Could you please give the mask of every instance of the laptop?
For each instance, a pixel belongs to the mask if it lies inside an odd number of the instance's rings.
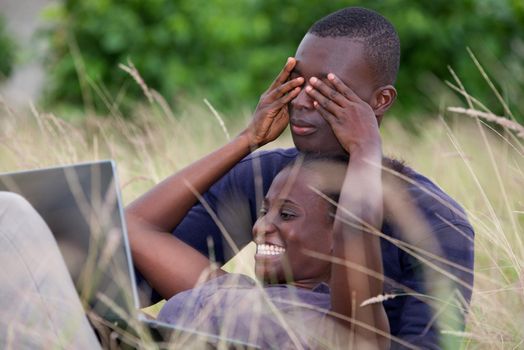
[[[100,324],[135,337],[145,337],[161,342],[180,339],[189,339],[212,346],[224,345],[228,348],[257,348],[254,345],[198,331],[156,321],[139,311],[140,304],[132,258],[127,237],[123,208],[115,164],[112,160],[101,161],[12,173],[0,174],[0,191],[8,191],[17,193],[25,197],[42,217],[54,235],[82,302],[88,312],[91,321],[98,319]],[[144,329],[148,330],[148,334],[144,334]]]

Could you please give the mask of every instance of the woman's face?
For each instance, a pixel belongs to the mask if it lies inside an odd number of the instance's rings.
[[[313,257],[306,251],[313,251],[327,256],[331,254],[332,244],[332,228],[333,220],[329,213],[330,204],[309,187],[319,188],[319,176],[310,170],[302,168],[298,172],[291,169],[287,169],[278,174],[274,180],[263,203],[260,215],[253,228],[254,239],[257,245],[257,250],[255,258],[255,271],[258,277],[268,282],[286,283],[291,281],[311,288],[320,282],[328,280],[330,272],[330,263],[325,260]]]

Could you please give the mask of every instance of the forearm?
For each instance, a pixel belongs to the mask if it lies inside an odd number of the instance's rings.
[[[360,150],[353,150],[339,201],[334,228],[334,247],[333,254],[336,259],[344,262],[340,264],[333,264],[331,281],[332,295],[332,307],[333,311],[352,318],[382,332],[389,333],[389,328],[385,312],[381,303],[360,307],[363,301],[381,294],[383,290],[382,280],[383,272],[379,237],[373,231],[381,227],[382,215],[381,150],[380,143]],[[348,324],[358,338],[369,340],[376,339],[385,339],[376,335],[375,331],[369,331],[364,328]]]
[[[167,298],[181,291],[193,288],[198,281],[203,272],[212,267],[208,258],[170,234],[171,230],[179,224],[190,209],[197,201],[196,193],[203,193],[246,155],[250,152],[250,145],[247,139],[241,134],[229,143],[207,156],[168,178],[137,199],[126,208],[126,220],[130,245],[135,265],[148,281],[163,297]]]
[[[177,293],[194,287],[201,278],[215,276],[224,272],[214,266],[209,259],[171,234],[157,231],[153,228],[148,228],[147,224],[138,222],[133,216],[127,218],[128,226],[134,227],[135,234],[130,235],[130,242],[134,264],[150,284],[163,298],[167,299]]]

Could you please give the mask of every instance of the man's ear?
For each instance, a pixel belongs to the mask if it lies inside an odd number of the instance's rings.
[[[378,120],[380,125],[381,120],[386,111],[391,107],[396,99],[397,93],[395,88],[391,85],[387,85],[379,88],[375,91],[374,96],[374,103],[372,107]]]

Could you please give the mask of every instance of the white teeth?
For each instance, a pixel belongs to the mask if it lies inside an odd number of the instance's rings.
[[[270,244],[260,244],[258,245],[257,246],[257,254],[262,255],[279,255],[285,252],[285,248],[278,246]]]

